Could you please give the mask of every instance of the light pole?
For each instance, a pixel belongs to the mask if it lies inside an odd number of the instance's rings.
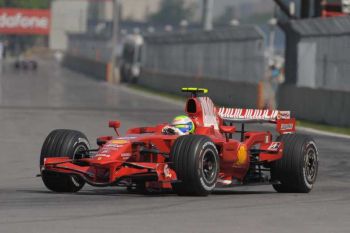
[[[117,83],[120,81],[119,73],[117,69],[117,57],[116,59],[117,51],[117,46],[119,30],[119,0],[112,0],[113,6],[113,20],[112,25],[113,23],[112,30],[111,44],[112,50],[112,55],[110,71],[110,82]]]
[[[187,28],[189,24],[187,20],[181,20],[179,26],[180,24],[180,28],[181,32],[186,32],[187,30]]]
[[[213,0],[203,0],[203,5],[202,20],[203,28],[205,31],[209,31],[213,29]]]
[[[276,31],[277,19],[275,18],[271,18],[268,22],[268,23],[270,27],[269,50],[269,59],[272,60],[273,60],[274,56],[274,49],[275,39]]]

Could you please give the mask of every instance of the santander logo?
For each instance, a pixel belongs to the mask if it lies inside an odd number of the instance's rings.
[[[21,13],[18,13],[14,15],[9,15],[5,12],[0,15],[0,27],[5,28],[17,28],[19,27],[27,29],[30,28],[40,28],[44,29],[48,28],[49,24],[49,19],[46,17],[30,16],[26,16]]]

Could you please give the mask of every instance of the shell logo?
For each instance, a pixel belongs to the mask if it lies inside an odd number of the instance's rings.
[[[118,145],[125,144],[126,144],[130,141],[119,139],[115,139],[117,140],[112,140],[111,143],[114,144],[120,144]]]
[[[248,156],[248,154],[246,146],[247,145],[241,144],[239,147],[237,154],[237,157],[238,159],[236,163],[237,165],[241,165],[245,163],[246,163]]]

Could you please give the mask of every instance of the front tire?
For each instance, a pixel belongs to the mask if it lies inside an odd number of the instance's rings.
[[[218,152],[214,143],[208,137],[199,135],[188,135],[179,137],[175,142],[171,150],[171,166],[175,171],[180,182],[173,184],[173,188],[178,195],[203,196],[209,195],[212,191],[215,188],[219,172],[219,159]]]
[[[309,193],[313,189],[316,179],[318,171],[318,151],[315,142],[312,137],[303,135],[291,134],[279,136],[277,140],[284,143],[284,150],[282,159],[273,163],[271,169],[271,176],[273,181],[278,181],[281,183],[272,185],[277,192],[288,193]]]
[[[40,162],[40,168],[42,168],[45,158],[56,157],[64,157],[68,156],[69,158],[74,159],[76,155],[83,151],[89,150],[90,146],[87,137],[82,133],[78,131],[71,130],[59,129],[51,132],[47,137],[44,143],[41,151]],[[58,173],[43,170],[41,173],[42,180],[47,188],[55,192],[77,192],[84,186],[85,182],[81,177],[77,176]]]

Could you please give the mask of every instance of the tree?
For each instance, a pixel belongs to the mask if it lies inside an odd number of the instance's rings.
[[[27,8],[44,9],[48,9],[52,0],[0,0],[0,7],[8,7],[23,8]]]
[[[165,25],[168,24],[177,25],[182,20],[188,20],[188,21],[192,19],[194,11],[193,6],[187,6],[186,8],[185,1],[183,0],[163,0],[160,5],[160,7],[159,11],[149,16],[149,21],[152,23]]]

